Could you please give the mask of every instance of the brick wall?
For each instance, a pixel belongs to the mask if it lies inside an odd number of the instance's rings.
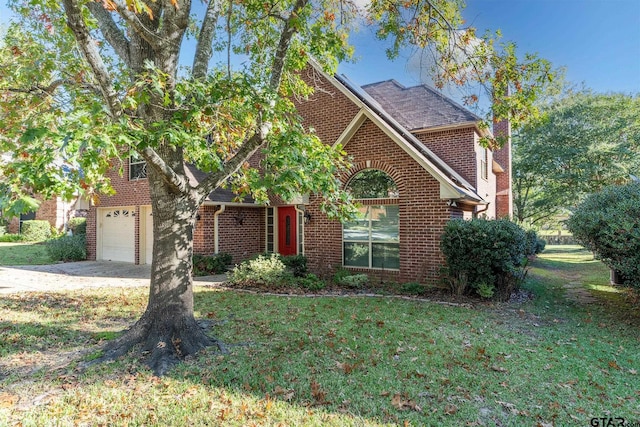
[[[265,212],[264,208],[227,207],[223,213],[219,215],[219,251],[230,253],[233,257],[233,262],[238,263],[258,253],[264,252],[264,243],[265,237],[264,232]]]
[[[473,127],[462,128],[429,132],[420,132],[415,136],[440,158],[472,185],[476,187],[478,183],[478,170],[477,166],[478,160],[476,153],[479,148],[477,134]]]
[[[61,232],[69,217],[74,214],[74,202],[65,202],[59,197],[53,196],[49,199],[44,200],[41,196],[36,196],[36,199],[40,201],[40,205],[37,211],[36,210],[35,220],[45,220],[49,222],[52,227]],[[8,225],[8,233],[18,233],[20,221],[19,216],[11,220]]]
[[[328,81],[309,66],[302,74],[303,79],[310,85],[315,86],[315,92],[310,96],[308,100],[302,101],[299,100],[295,103],[298,111],[303,119],[303,124],[308,128],[313,126],[319,138],[325,143],[330,145],[334,144],[360,109]]]
[[[504,120],[494,122],[494,134],[496,137],[501,136],[506,137],[507,141],[501,149],[495,151],[494,158],[499,165],[504,169],[503,173],[497,175],[496,188],[497,197],[496,206],[496,217],[507,217],[511,218],[513,216],[512,193],[512,188],[511,184],[512,180],[511,149],[511,130],[508,120]]]

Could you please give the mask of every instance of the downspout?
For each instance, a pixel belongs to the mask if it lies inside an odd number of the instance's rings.
[[[218,254],[219,252],[219,221],[218,219],[219,215],[225,211],[226,205],[220,205],[220,209],[214,212],[214,254]]]
[[[474,213],[474,218],[476,218],[479,216],[477,215],[487,211],[489,208],[490,202],[488,202],[484,209],[479,210],[475,212]]]

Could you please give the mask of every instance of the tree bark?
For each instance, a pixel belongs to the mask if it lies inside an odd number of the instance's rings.
[[[131,349],[138,346],[146,355],[146,362],[156,375],[163,375],[175,364],[186,357],[193,355],[203,348],[214,345],[224,352],[224,346],[214,338],[209,337],[197,322],[194,316],[193,281],[192,275],[193,229],[200,200],[184,192],[176,193],[175,189],[160,177],[159,173],[150,168],[148,178],[151,189],[154,238],[149,298],[147,307],[141,318],[120,337],[106,346],[102,360],[109,360],[117,358],[125,354]]]

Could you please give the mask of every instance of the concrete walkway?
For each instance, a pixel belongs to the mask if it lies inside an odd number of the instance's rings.
[[[0,266],[0,294],[23,292],[46,292],[85,288],[149,286],[150,265],[135,265],[128,263],[104,261],[83,261],[78,262],[30,266]],[[194,285],[204,285],[225,282],[226,275],[194,277]]]

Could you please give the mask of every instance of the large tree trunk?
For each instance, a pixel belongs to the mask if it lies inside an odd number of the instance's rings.
[[[185,357],[191,355],[208,346],[216,344],[222,351],[224,347],[214,339],[207,336],[194,317],[193,284],[192,274],[193,230],[199,202],[189,195],[177,192],[165,183],[154,171],[150,170],[149,175],[152,203],[154,238],[150,291],[148,305],[143,315],[124,335],[107,345],[102,359],[113,359],[123,355],[135,346],[140,346],[142,352],[148,353],[146,362],[156,375],[163,375],[176,363]]]

